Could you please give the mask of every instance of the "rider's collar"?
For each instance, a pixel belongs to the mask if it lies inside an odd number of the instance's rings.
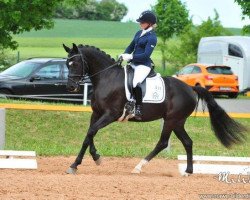
[[[147,28],[149,29],[143,30],[142,31],[142,32],[140,36],[141,37],[146,34],[146,33],[151,31],[153,28],[151,27]]]

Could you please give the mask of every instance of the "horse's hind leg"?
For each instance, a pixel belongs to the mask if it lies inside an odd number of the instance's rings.
[[[174,124],[173,122],[169,120],[170,121],[165,120],[164,123],[162,131],[161,136],[153,151],[149,154],[142,160],[140,162],[133,170],[132,173],[140,173],[142,169],[142,166],[145,165],[152,159],[160,152],[164,149],[167,148],[169,139],[172,131],[172,125]]]
[[[191,139],[186,132],[184,127],[185,121],[181,123],[174,129],[174,132],[179,140],[181,141],[186,151],[187,155],[187,167],[185,172],[188,173],[184,175],[192,174],[193,172],[193,160],[192,143],[193,143]]]

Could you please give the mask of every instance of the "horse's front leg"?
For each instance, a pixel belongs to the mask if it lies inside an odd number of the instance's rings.
[[[82,160],[87,148],[89,145],[89,140],[88,136],[86,136],[82,144],[81,150],[80,151],[77,157],[74,162],[66,172],[66,173],[71,174],[76,174],[77,168],[77,166],[81,164],[82,162]]]
[[[89,128],[86,136],[84,140],[80,151],[75,161],[70,167],[67,171],[67,173],[74,174],[75,174],[77,170],[77,166],[81,164],[83,158],[87,148],[90,144],[90,151],[92,156],[94,160],[96,159],[97,161],[100,157],[100,155],[96,154],[96,149],[94,145],[93,139],[96,134],[98,130],[106,126],[116,120],[115,119],[110,113],[111,112],[107,112],[101,116],[97,121],[95,121],[95,117],[92,117],[91,122],[92,122]],[[95,115],[94,112],[93,115]]]
[[[98,131],[94,132],[92,133],[94,134],[89,135],[89,151],[93,159],[96,163],[98,165],[102,164],[101,163],[100,155],[96,153],[97,151],[95,147],[93,139],[95,135],[96,135]],[[94,123],[96,123],[100,117],[100,115],[99,115],[95,112],[94,111],[91,117],[90,125],[89,129]]]
[[[95,161],[96,165],[100,165],[101,163],[101,158],[99,154],[97,152],[96,148],[94,144],[94,140],[93,139],[96,134],[94,135],[90,138],[89,145],[89,151],[94,161]]]

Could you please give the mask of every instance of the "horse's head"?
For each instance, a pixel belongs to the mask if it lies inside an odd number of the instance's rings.
[[[63,46],[65,50],[68,54],[68,57],[66,63],[69,72],[68,77],[67,86],[67,90],[71,92],[78,92],[80,88],[80,83],[83,79],[84,76],[87,72],[86,67],[87,69],[87,64],[84,58],[84,56],[77,46],[73,42],[73,46],[72,49],[63,44]]]

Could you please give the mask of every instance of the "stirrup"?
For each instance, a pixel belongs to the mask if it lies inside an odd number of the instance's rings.
[[[142,109],[140,105],[137,105],[135,108],[135,113],[133,114],[135,114],[134,118],[138,120],[142,120]]]

